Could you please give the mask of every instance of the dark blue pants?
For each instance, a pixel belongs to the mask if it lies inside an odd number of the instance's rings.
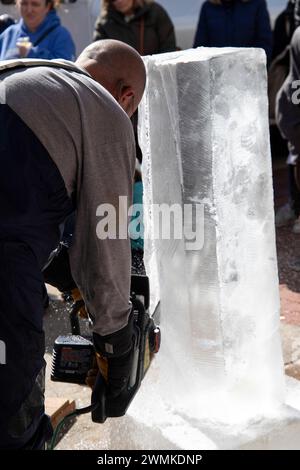
[[[44,414],[44,377],[43,284],[42,269],[52,251],[60,241],[61,225],[73,209],[71,201],[67,194],[61,175],[46,150],[33,133],[7,105],[0,105],[0,338],[2,349],[0,367],[0,449],[33,449],[42,448],[45,441],[51,434],[51,428],[48,417]],[[5,362],[3,351],[5,345]]]

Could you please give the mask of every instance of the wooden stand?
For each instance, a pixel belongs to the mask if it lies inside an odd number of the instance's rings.
[[[51,423],[54,430],[61,420],[67,415],[75,410],[75,402],[74,400],[70,402],[68,399],[59,397],[50,397],[46,399],[45,404],[46,414],[50,415]]]

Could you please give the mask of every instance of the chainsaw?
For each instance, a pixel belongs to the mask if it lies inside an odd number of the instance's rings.
[[[159,304],[153,316],[149,316],[149,305],[150,297],[148,276],[132,275],[131,280],[131,299],[133,311],[133,323],[135,338],[132,367],[127,387],[117,398],[110,397],[107,393],[107,385],[101,374],[97,375],[91,398],[91,406],[85,409],[91,412],[93,422],[104,423],[108,417],[119,417],[124,415],[137,392],[154,356],[159,350],[161,337],[160,328],[154,323],[158,320],[159,310]],[[95,352],[91,336],[81,335],[78,312],[83,308],[84,302],[80,299],[73,302],[69,295],[65,292],[64,297],[67,302],[71,302],[70,317],[71,333],[67,335],[62,335],[57,338],[54,344],[52,358],[51,380],[56,381],[82,384],[86,384],[87,375],[95,363]]]

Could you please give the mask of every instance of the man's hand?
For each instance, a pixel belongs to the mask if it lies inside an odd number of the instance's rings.
[[[26,58],[29,52],[32,47],[32,44],[29,39],[30,38],[24,37],[23,38],[19,38],[16,45],[17,46],[19,50],[19,54],[21,58]]]
[[[18,48],[19,50],[19,54],[21,58],[23,58],[27,57],[28,54],[31,48],[31,46],[20,45]]]
[[[85,381],[88,386],[92,389],[94,388],[96,380],[98,373],[102,373],[101,374],[107,384],[108,382],[108,367],[107,360],[102,358],[97,352],[93,361],[92,368],[88,371],[87,376]]]
[[[101,336],[94,333],[93,338],[96,354],[97,365],[99,370],[107,385],[107,395],[113,398],[116,397],[126,390],[128,386],[132,368],[134,345],[133,314],[131,314],[127,325],[122,329],[116,332],[106,336]],[[87,378],[87,383],[91,385],[95,376],[91,370]]]
[[[83,304],[83,301],[80,291],[77,287],[70,291],[70,294],[74,302],[81,302],[81,300]],[[80,308],[78,311],[78,316],[83,319],[88,319],[89,317],[84,304]]]

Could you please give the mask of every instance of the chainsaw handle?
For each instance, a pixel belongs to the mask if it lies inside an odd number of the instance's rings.
[[[98,372],[93,390],[92,392],[91,401],[93,408],[91,415],[92,415],[92,421],[98,423],[104,423],[107,417],[106,414],[106,403],[107,385],[104,378],[100,372]]]

